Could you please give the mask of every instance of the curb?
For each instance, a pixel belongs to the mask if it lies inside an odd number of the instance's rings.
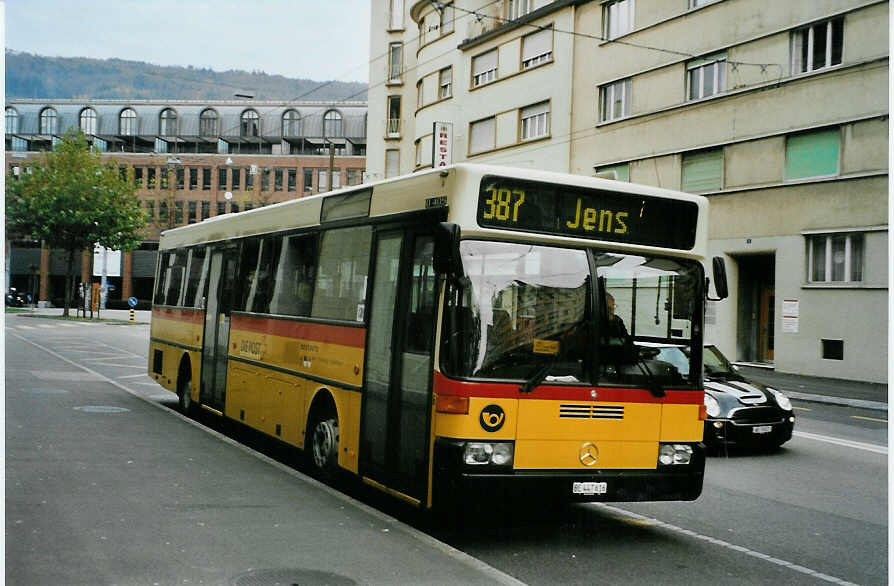
[[[810,402],[847,406],[888,412],[888,403],[882,402],[865,400],[803,393],[780,389],[784,391],[789,398]]]

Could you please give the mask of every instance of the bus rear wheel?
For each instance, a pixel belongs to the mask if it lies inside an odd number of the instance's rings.
[[[185,376],[181,376],[178,381],[178,389],[177,393],[178,397],[178,407],[180,412],[188,417],[191,416],[193,409],[193,403],[191,397],[191,377]]]
[[[329,414],[325,414],[314,420],[310,428],[310,435],[308,448],[310,464],[315,475],[325,481],[333,481],[336,476],[338,456],[339,430],[337,418]]]

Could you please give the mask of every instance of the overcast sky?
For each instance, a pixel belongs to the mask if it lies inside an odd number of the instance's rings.
[[[219,71],[234,69],[318,80],[368,81],[370,0],[5,0],[5,48],[47,56],[109,58],[143,61],[155,64],[206,67]]]

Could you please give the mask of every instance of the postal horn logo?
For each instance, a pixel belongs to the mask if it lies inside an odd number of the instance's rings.
[[[482,409],[479,420],[481,426],[485,431],[492,432],[498,431],[503,425],[505,421],[505,412],[499,405],[491,404]]]

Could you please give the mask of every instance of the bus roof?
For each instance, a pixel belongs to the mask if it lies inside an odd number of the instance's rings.
[[[242,212],[212,217],[201,222],[164,231],[161,236],[159,247],[163,250],[321,225],[321,213],[328,198],[369,198],[369,217],[382,217],[447,206],[449,221],[459,224],[463,235],[516,240],[539,240],[609,247],[628,250],[657,250],[654,246],[631,246],[619,243],[557,235],[545,235],[480,227],[476,217],[481,179],[490,175],[520,180],[695,202],[698,207],[697,235],[689,255],[699,257],[705,253],[707,234],[707,200],[702,196],[614,180],[520,168],[464,163],[453,165],[360,185],[346,187],[326,193],[294,199]],[[683,254],[687,252],[676,249],[675,253]]]

